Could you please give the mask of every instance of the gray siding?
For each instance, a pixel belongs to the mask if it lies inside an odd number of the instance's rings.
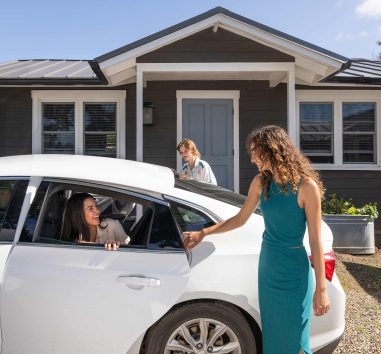
[[[189,62],[294,62],[294,57],[230,32],[219,28],[217,32],[213,32],[212,27],[192,35],[144,55],[137,58],[137,62],[142,63],[156,62],[160,63]]]
[[[381,214],[381,171],[321,171],[321,175],[327,189],[326,196],[335,192],[338,196],[352,199],[355,205],[360,206],[366,203],[373,202],[377,202],[379,211]],[[381,248],[381,216],[375,222],[376,245]]]
[[[172,81],[168,82],[149,82],[144,91],[144,101],[152,101],[155,106],[155,125],[143,127],[144,141],[144,161],[176,168],[176,90],[240,90],[240,120],[239,124],[240,148],[240,192],[246,195],[251,180],[258,171],[251,165],[245,149],[245,138],[251,129],[266,124],[277,124],[286,128],[287,116],[287,98],[286,85],[281,84],[274,88],[269,88],[268,82],[262,81]],[[30,88],[0,88],[0,156],[31,153],[32,135],[32,101]],[[327,194],[336,193],[341,196],[352,198],[355,203],[359,205],[369,202],[377,202],[381,208],[381,171],[320,171],[327,189]],[[135,107],[136,97],[136,90],[135,83],[112,89],[127,89],[126,106],[126,159],[135,159],[136,153],[136,111]],[[377,238],[377,245],[381,247],[381,218],[375,222]]]
[[[30,89],[26,88],[0,88],[0,156],[23,154],[30,154],[32,150],[32,102]]]
[[[250,163],[245,148],[245,139],[252,128],[267,124],[275,124],[286,127],[287,117],[287,98],[286,85],[281,84],[274,88],[270,88],[268,82],[264,81],[210,81],[206,82],[194,81],[176,81],[162,82],[149,82],[147,88],[144,89],[144,101],[151,101],[155,106],[155,126],[145,126],[143,130],[144,152],[144,161],[176,168],[176,114],[176,90],[240,90],[240,120],[239,124],[240,134],[240,188],[242,193],[246,194],[251,180],[256,172]],[[135,158],[135,145],[136,139],[134,134],[135,122],[135,85],[128,85],[127,92],[127,158]]]

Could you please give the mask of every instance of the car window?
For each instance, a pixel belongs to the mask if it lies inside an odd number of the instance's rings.
[[[186,205],[181,204],[173,201],[171,201],[170,204],[173,212],[175,216],[177,222],[182,232],[187,231],[196,231],[201,229],[207,227],[214,225],[215,223],[210,217],[201,211]]]
[[[28,185],[28,181],[24,180],[0,180],[0,242],[12,242],[14,238],[20,214],[25,195],[26,190]]]
[[[183,248],[183,246],[181,238],[180,233],[176,225],[169,208],[167,206],[156,203],[155,205],[154,216],[149,243],[150,248]]]
[[[39,217],[43,204],[49,185],[49,182],[43,181],[37,190],[36,194],[30,207],[25,221],[22,230],[20,237],[19,242],[32,242],[34,233],[36,228]]]
[[[110,236],[125,242],[129,238],[130,242],[127,247],[147,247],[151,230],[155,207],[152,202],[127,193],[121,193],[110,190],[94,187],[52,182],[48,188],[39,188],[27,218],[20,242],[32,242],[59,245],[87,246],[104,247],[104,240]],[[69,219],[65,217],[68,200],[77,193],[88,193],[93,197],[99,210],[99,218],[101,222],[97,231],[97,242],[91,243],[79,242],[79,235],[67,234],[70,229],[64,226]],[[122,247],[127,245],[121,242]]]

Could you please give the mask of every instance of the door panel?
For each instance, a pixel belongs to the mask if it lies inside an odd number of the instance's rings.
[[[206,160],[211,166],[217,180],[218,185],[233,190],[233,129],[232,100],[226,99],[185,99],[183,102],[183,138],[189,138],[195,141],[198,149],[202,155],[202,159]]]
[[[33,244],[19,244],[13,250],[6,264],[1,297],[3,344],[2,353],[92,353],[125,353],[145,330],[170,309],[183,292],[189,278],[189,266],[185,253],[181,251],[155,251],[128,249],[111,251],[85,246],[49,246]]]

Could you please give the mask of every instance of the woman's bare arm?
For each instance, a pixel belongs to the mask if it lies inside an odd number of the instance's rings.
[[[188,232],[184,232],[183,235],[185,248],[189,249],[194,247],[200,243],[205,236],[212,234],[219,233],[223,233],[234,229],[244,225],[250,216],[255,210],[258,206],[262,188],[261,183],[260,176],[258,175],[254,177],[249,189],[248,196],[244,204],[238,213],[234,216],[222,222],[212,226],[205,228],[200,231]]]
[[[300,199],[306,215],[312,259],[315,271],[316,287],[313,302],[313,306],[315,315],[324,315],[329,309],[329,299],[326,291],[325,272],[325,267],[322,243],[321,240],[321,202],[320,193],[317,185],[312,179],[307,179],[303,181],[300,191]]]

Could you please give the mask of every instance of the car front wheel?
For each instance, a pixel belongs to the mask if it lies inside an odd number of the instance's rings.
[[[206,354],[210,353],[229,354],[257,354],[257,345],[252,331],[247,321],[240,311],[230,306],[219,303],[209,302],[211,303],[194,303],[178,307],[170,311],[157,323],[150,329],[144,342],[144,349],[143,353],[156,354]]]

